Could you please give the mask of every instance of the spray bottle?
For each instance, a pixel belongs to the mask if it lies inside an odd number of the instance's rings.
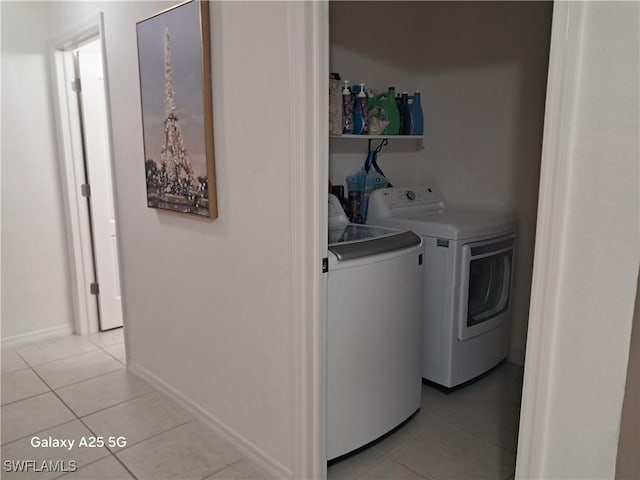
[[[349,87],[349,81],[345,79],[344,83],[344,87],[342,91],[342,134],[353,134],[353,104],[352,93]]]

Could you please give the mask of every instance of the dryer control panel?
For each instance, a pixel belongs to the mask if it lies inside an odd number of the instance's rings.
[[[418,213],[444,210],[446,207],[436,187],[431,185],[423,186],[397,187],[377,190],[372,193],[369,202],[369,214],[378,217],[393,216],[396,211],[409,209]]]

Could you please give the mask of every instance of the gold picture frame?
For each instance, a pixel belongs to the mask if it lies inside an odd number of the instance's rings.
[[[136,23],[146,182],[148,207],[217,218],[211,77],[209,1],[189,0]]]

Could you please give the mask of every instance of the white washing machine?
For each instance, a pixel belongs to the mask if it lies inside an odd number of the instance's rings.
[[[369,199],[367,224],[412,230],[422,237],[425,250],[422,374],[425,379],[450,388],[461,384],[487,371],[508,356],[511,309],[511,294],[515,243],[514,222],[512,216],[495,213],[448,209],[436,187],[428,186],[381,189],[373,192]]]
[[[337,198],[329,195],[329,225],[327,359],[328,363],[327,384],[327,460],[333,460],[368,444],[395,428],[410,417],[420,408],[421,390],[421,331],[423,276],[421,238],[412,232],[362,225],[350,224]]]

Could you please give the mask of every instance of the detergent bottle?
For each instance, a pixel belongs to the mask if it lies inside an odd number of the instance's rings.
[[[382,93],[370,99],[369,106],[369,111],[379,111],[378,115],[381,120],[385,120],[389,122],[383,133],[385,135],[395,135],[399,134],[400,126],[400,117],[397,105],[395,99],[395,88],[390,86],[386,93]]]
[[[409,112],[410,122],[411,123],[409,131],[410,135],[424,135],[424,122],[423,113],[421,105],[421,95],[420,91],[415,91],[413,95],[409,97],[410,101],[408,108]]]

